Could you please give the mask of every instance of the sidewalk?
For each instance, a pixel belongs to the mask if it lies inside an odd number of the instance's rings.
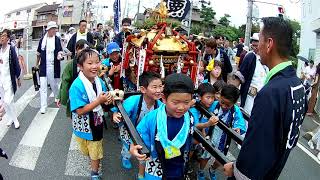
[[[320,118],[318,114],[314,114],[313,116],[306,116],[304,121],[301,127],[300,132],[299,142],[308,150],[314,155],[317,156],[318,151],[310,149],[307,143],[312,137],[312,135],[314,135],[320,126]]]

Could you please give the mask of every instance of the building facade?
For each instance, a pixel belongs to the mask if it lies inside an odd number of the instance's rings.
[[[62,4],[60,4],[59,13],[59,20],[58,24],[62,24],[61,25],[62,32],[66,32],[71,26],[77,28],[80,20],[84,19],[87,5],[86,0],[63,0]]]
[[[300,50],[299,55],[304,57],[315,62],[315,65],[318,65],[320,62],[320,12],[318,9],[320,6],[320,1],[318,0],[302,0],[301,3],[301,29],[300,46]],[[305,62],[299,61],[298,65],[297,74],[299,77],[301,74],[301,70]],[[319,115],[320,113],[320,99],[318,98],[315,110]]]
[[[320,1],[318,0],[302,0],[301,3],[301,27],[300,46],[300,50],[299,55],[311,60],[315,61],[316,66],[320,61],[320,11],[316,8],[320,7]],[[303,67],[304,63],[301,61],[299,61],[298,68],[298,76],[300,76],[301,72],[301,68]]]
[[[36,10],[35,9],[35,14],[33,18],[32,25],[33,31],[32,38],[34,39],[38,39],[42,37],[45,31],[46,26],[49,21],[54,21],[58,23],[58,7],[61,5],[53,3],[55,4],[47,5],[45,5],[40,8]]]
[[[3,21],[0,25],[0,29],[8,29],[13,30],[14,34],[16,34],[17,38],[19,36],[23,36],[23,33],[26,28],[31,26],[32,22],[36,9],[37,9],[47,4],[45,3],[38,3],[40,4],[36,4],[17,9],[16,9],[5,14],[4,20]],[[32,31],[32,28],[30,28],[30,31]]]

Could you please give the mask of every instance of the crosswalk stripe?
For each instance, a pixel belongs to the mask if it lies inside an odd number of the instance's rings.
[[[33,85],[16,101],[15,106],[15,110],[18,117],[23,111],[31,100],[34,98],[37,93],[34,89]],[[7,121],[6,120],[2,120],[1,122],[0,120],[0,130],[1,128],[0,135],[0,142],[2,139],[5,135],[9,129],[10,128],[6,126]]]
[[[34,170],[35,167],[42,147],[46,137],[57,114],[59,109],[57,108],[48,108],[46,114],[41,114],[39,111],[28,128],[18,146],[13,155],[11,161],[10,159],[9,165],[30,170]]]
[[[66,165],[65,175],[74,176],[89,176],[90,174],[90,163],[89,158],[83,155],[80,151],[77,143],[75,138],[77,137],[73,134],[72,135],[67,158]]]

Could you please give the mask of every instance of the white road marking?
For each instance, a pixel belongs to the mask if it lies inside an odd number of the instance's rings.
[[[77,137],[73,134],[72,134],[66,163],[65,175],[72,176],[84,176],[88,177],[90,174],[90,163],[89,158],[85,156],[80,152],[79,148],[78,143],[75,138]]]
[[[303,151],[310,157],[320,165],[320,162],[316,156],[301,144],[298,142],[297,144],[297,148],[298,147]]]
[[[35,96],[37,93],[34,89],[33,85],[15,102],[15,110],[18,117],[23,111],[29,103]],[[7,121],[5,118],[1,121],[0,122],[0,142],[5,135],[9,129],[10,128],[6,126]],[[18,120],[20,120],[19,117]]]
[[[9,165],[21,168],[32,170],[34,170],[35,167],[42,147],[44,143],[46,137],[56,116],[59,109],[57,108],[47,108],[47,110],[46,114],[41,114],[39,111],[28,128],[19,144],[13,155],[11,161],[10,159]]]

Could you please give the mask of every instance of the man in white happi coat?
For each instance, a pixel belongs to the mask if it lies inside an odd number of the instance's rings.
[[[7,125],[10,126],[13,124],[17,130],[20,126],[15,110],[14,103],[14,95],[17,89],[17,86],[21,86],[20,76],[21,74],[21,70],[16,52],[14,46],[10,46],[9,43],[11,33],[8,29],[4,29],[1,34],[1,38],[0,59],[0,79],[1,99],[1,103],[6,113],[4,117],[7,121]]]
[[[49,84],[55,97],[55,101],[57,101],[58,91],[58,84],[60,76],[61,69],[59,61],[63,59],[62,52],[63,51],[61,45],[60,38],[56,36],[56,30],[58,26],[55,21],[49,21],[46,29],[47,31],[43,38],[40,39],[37,51],[37,65],[39,66],[40,74],[39,72],[40,80],[40,94],[41,106],[40,111],[43,115],[46,111],[47,105],[47,85]]]

